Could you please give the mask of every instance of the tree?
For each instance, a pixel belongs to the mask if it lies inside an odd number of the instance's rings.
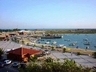
[[[44,45],[42,45],[42,48],[44,48]]]
[[[53,62],[53,59],[50,57],[49,57],[44,61],[47,62]]]
[[[51,58],[47,58],[43,63],[43,61],[40,63],[39,64],[35,62],[30,62],[28,66],[24,69],[20,70],[19,68],[19,72],[92,72],[92,69],[91,68],[87,68],[85,67],[79,66],[72,60],[64,59],[64,62],[53,61],[53,59]],[[94,71],[95,72],[96,72],[96,70]]]
[[[52,52],[53,51],[55,47],[53,45],[51,48]]]
[[[34,62],[37,60],[37,56],[34,55],[29,57],[29,61]]]
[[[2,56],[2,55],[4,52],[2,48],[0,48],[0,60]]]
[[[36,47],[36,44],[34,44],[33,47]]]
[[[94,52],[93,55],[94,58],[96,58],[96,52]]]
[[[67,52],[66,51],[66,48],[63,48],[63,53]]]
[[[77,55],[81,55],[81,53],[79,52],[77,52]]]

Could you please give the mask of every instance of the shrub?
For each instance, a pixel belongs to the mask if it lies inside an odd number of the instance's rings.
[[[44,45],[42,45],[42,48],[44,48]]]
[[[81,55],[81,53],[79,52],[77,52],[77,55]]]
[[[55,50],[53,45],[51,48],[52,51]]]
[[[66,51],[66,48],[63,48],[63,53],[67,52]]]
[[[96,52],[94,52],[93,55],[94,58],[96,58]]]

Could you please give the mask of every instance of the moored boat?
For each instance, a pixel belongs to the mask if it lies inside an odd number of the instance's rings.
[[[90,45],[90,42],[86,41],[85,40],[84,45]]]
[[[58,42],[55,41],[51,44],[56,44]]]
[[[58,35],[57,33],[57,35],[53,34],[49,34],[41,36],[41,39],[53,39],[62,38],[63,36],[62,35]]]

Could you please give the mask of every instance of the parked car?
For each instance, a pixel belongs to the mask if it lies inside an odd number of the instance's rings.
[[[50,51],[49,50],[45,50],[44,53],[45,54],[50,54]]]
[[[7,65],[12,63],[12,61],[10,60],[6,60],[3,62]]]
[[[20,63],[18,62],[13,62],[12,65],[13,67],[17,67],[17,69],[20,65]]]
[[[2,66],[3,68],[5,64],[2,62],[0,62],[0,69]]]

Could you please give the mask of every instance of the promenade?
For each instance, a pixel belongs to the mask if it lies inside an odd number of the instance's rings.
[[[66,58],[74,60],[76,63],[82,65],[80,66],[91,67],[96,66],[96,59],[92,58],[91,56],[83,55],[77,55],[73,53],[72,54],[70,53],[64,53],[56,51],[51,51],[51,55],[48,56],[50,57],[54,57],[52,58],[60,59],[61,63],[64,59],[65,58]],[[10,51],[8,50],[19,48],[21,45],[17,43],[9,41],[0,41],[0,48],[1,48],[5,51]],[[32,48],[34,47],[30,46],[23,45],[23,47]],[[39,49],[41,48],[36,48],[35,46],[35,49]]]

